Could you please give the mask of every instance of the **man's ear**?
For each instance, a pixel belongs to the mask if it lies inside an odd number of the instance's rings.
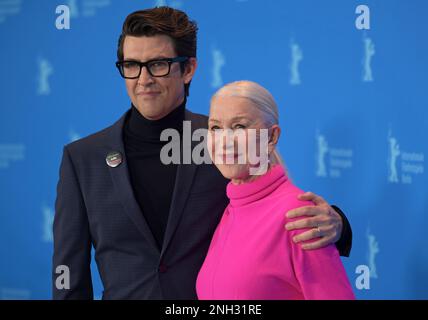
[[[187,84],[191,81],[197,68],[197,59],[193,57],[192,57],[187,61],[183,75],[184,81]]]

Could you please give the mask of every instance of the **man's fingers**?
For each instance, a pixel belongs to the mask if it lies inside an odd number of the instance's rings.
[[[311,201],[316,205],[323,204],[327,203],[322,197],[317,195],[312,192],[306,192],[303,194],[298,195],[298,199],[304,201]]]
[[[318,214],[318,208],[313,206],[303,206],[305,207],[301,207],[294,209],[293,209],[287,212],[287,217],[290,218],[294,218],[302,216],[314,216]]]
[[[310,200],[316,196],[313,192],[306,192],[302,194],[300,194],[298,195],[298,199],[301,200]]]
[[[285,227],[287,230],[291,230],[307,228],[318,227],[320,224],[319,219],[307,218],[308,219],[303,219],[287,223],[285,226]]]
[[[293,241],[296,243],[303,242],[316,239],[317,238],[321,238],[315,243],[317,243],[316,248],[319,248],[317,244],[321,244],[320,248],[321,247],[334,242],[332,241],[336,235],[335,228],[331,226],[326,225],[328,226],[324,226],[310,229],[310,230],[303,232],[293,237]],[[320,240],[324,240],[322,242],[318,241]]]
[[[320,205],[316,205],[318,206],[306,206],[293,209],[287,212],[286,216],[289,218],[294,218],[302,216],[316,216],[323,215],[328,216],[329,210],[328,204],[327,206]]]
[[[293,237],[293,241],[296,243],[298,243],[304,241],[312,240],[312,239],[320,237],[320,230],[317,228],[311,228],[313,229],[304,232]],[[322,231],[321,232],[322,234]]]
[[[302,244],[302,248],[305,250],[312,250],[322,248],[326,246],[330,243],[330,240],[328,238],[324,237],[320,239],[320,240],[309,243],[306,243]]]
[[[309,218],[288,222],[285,227],[288,230],[311,228],[311,229],[294,236],[292,240],[296,243],[302,242],[302,248],[306,250],[311,250],[321,248],[335,242],[341,233],[341,219],[338,213],[335,212],[322,197],[318,196],[311,192],[307,192],[298,196],[298,200],[312,201],[316,206],[307,206],[294,209],[287,212],[286,216],[289,218],[295,218],[305,216]],[[308,241],[312,239],[312,243]]]

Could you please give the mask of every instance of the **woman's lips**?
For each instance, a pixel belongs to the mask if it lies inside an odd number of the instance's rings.
[[[241,154],[234,153],[230,153],[232,154],[221,154],[219,155],[222,159],[224,163],[226,163],[226,159],[233,159],[233,164],[238,163],[236,160],[239,159],[240,155]]]

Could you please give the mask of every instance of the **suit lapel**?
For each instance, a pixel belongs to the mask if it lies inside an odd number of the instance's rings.
[[[113,151],[120,152],[122,156],[122,163],[116,167],[109,167],[109,171],[118,195],[126,213],[137,227],[141,233],[151,245],[155,249],[159,252],[162,257],[173,237],[174,233],[177,228],[181,218],[192,187],[194,177],[197,169],[197,165],[193,163],[189,164],[180,164],[177,168],[176,177],[170,210],[162,248],[160,250],[135,197],[133,189],[131,184],[123,140],[123,128],[126,119],[129,113],[129,110],[125,115],[106,131],[106,155]],[[185,120],[190,120],[192,126],[191,135],[197,128],[206,128],[206,121],[198,119],[192,117],[192,113],[186,109]],[[191,141],[191,151],[199,142],[197,141]]]
[[[177,171],[176,178],[170,210],[168,219],[168,223],[166,228],[162,250],[161,255],[163,255],[169,244],[177,227],[184,210],[184,207],[187,201],[191,188],[196,170],[196,164],[182,164],[178,166]]]
[[[169,213],[168,222],[166,229],[161,253],[161,257],[163,256],[171,241],[183,214],[184,208],[190,193],[197,167],[197,165],[192,162],[189,164],[181,164],[177,166],[177,170],[176,177],[172,199]],[[191,121],[192,128],[191,129],[191,134],[202,125],[192,119],[191,113],[186,109],[185,120],[187,121]],[[191,151],[199,142],[195,141],[191,141]],[[181,147],[183,143],[181,140]]]
[[[106,154],[113,151],[120,152],[122,156],[122,163],[116,167],[109,167],[109,171],[118,195],[126,213],[136,226],[141,233],[156,251],[160,251],[153,235],[134,195],[134,192],[131,184],[124,146],[122,133],[125,120],[129,111],[111,127],[110,134],[107,139],[108,143]]]

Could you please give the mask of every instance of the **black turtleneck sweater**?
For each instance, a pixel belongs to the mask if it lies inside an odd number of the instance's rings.
[[[125,149],[131,181],[136,199],[153,234],[160,249],[162,245],[168,219],[176,175],[177,165],[173,164],[164,165],[160,159],[160,152],[163,146],[169,142],[160,140],[161,132],[165,129],[170,128],[178,130],[181,136],[185,110],[185,101],[179,106],[162,119],[156,120],[149,120],[140,114],[138,110],[133,105],[129,116],[125,124],[123,133]]]

